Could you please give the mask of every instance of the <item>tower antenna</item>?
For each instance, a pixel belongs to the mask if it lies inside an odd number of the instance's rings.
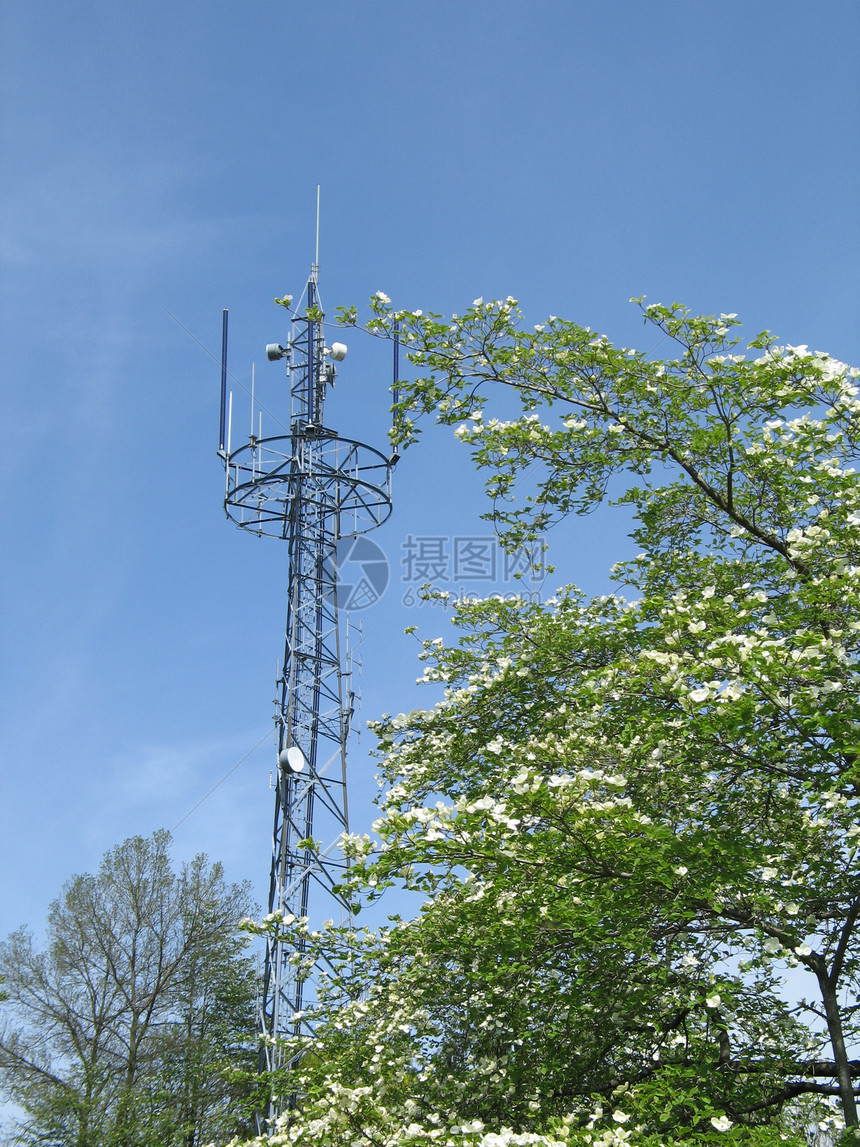
[[[228,412],[227,446],[219,451],[226,470],[225,512],[242,530],[283,540],[289,549],[285,642],[275,701],[275,801],[268,912],[307,919],[310,928],[332,914],[333,901],[345,916],[350,910],[338,889],[348,865],[337,844],[348,826],[345,754],[354,704],[350,660],[341,656],[337,563],[337,542],[363,534],[382,524],[391,514],[391,463],[384,453],[324,426],[324,398],[348,349],[338,341],[327,347],[318,288],[319,194],[318,186],[315,261],[304,290],[306,308],[296,307],[286,345],[269,344],[266,355],[270,361],[286,360],[286,386],[279,386],[279,400],[289,406],[289,432],[269,437],[254,434],[254,410],[248,441],[232,450]],[[301,1054],[286,1047],[285,1040],[314,1032],[305,1012],[316,1002],[320,968],[307,962],[304,942],[292,943],[269,931],[267,938],[260,1016],[261,1064],[266,1071],[288,1076]],[[258,1132],[275,1130],[278,1115],[295,1101],[272,1090],[266,1111],[258,1114]]]
[[[227,395],[227,347],[228,325],[228,310],[224,308],[222,314],[222,343],[221,368],[220,415],[219,446],[219,455],[224,456],[225,446],[226,413]]]
[[[320,184],[317,185],[316,208],[316,228],[315,251],[314,267],[318,275],[319,259],[319,241],[320,219]]]

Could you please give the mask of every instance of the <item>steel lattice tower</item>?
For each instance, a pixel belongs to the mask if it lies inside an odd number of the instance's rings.
[[[337,841],[348,828],[346,750],[354,704],[349,658],[342,649],[338,609],[337,542],[373,530],[389,516],[391,468],[396,459],[324,427],[323,403],[347,348],[338,343],[326,347],[318,285],[318,265],[314,263],[304,293],[306,309],[296,308],[287,344],[266,347],[269,360],[286,359],[289,404],[288,433],[262,437],[262,413],[257,423],[252,385],[251,433],[247,442],[232,449],[232,396],[226,394],[227,311],[223,324],[220,453],[226,472],[225,511],[245,531],[278,538],[287,542],[289,562],[285,645],[275,704],[277,774],[268,910],[317,920],[332,914],[332,898],[342,910],[346,908],[335,889],[346,868]],[[302,968],[302,953],[268,934],[260,1020],[263,1066],[271,1071],[291,1067],[278,1038],[299,1033],[306,1022],[297,1017],[316,997],[315,971]],[[275,1100],[259,1122],[271,1125],[279,1110]]]

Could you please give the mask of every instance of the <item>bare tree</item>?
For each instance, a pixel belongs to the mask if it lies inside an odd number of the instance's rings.
[[[98,874],[73,876],[49,910],[46,950],[39,950],[27,928],[16,931],[0,947],[0,974],[6,998],[0,1005],[0,1086],[25,1113],[14,1132],[14,1142],[69,1147],[144,1147],[189,1147],[242,1129],[235,1115],[254,1062],[254,971],[237,928],[240,919],[254,910],[248,885],[227,885],[221,866],[200,855],[175,874],[169,860],[170,835],[162,830],[149,838],[133,837],[106,853]]]

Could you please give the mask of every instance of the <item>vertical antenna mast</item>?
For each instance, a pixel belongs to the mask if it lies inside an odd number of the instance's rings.
[[[220,415],[219,448],[219,453],[223,456],[225,449],[226,412],[227,396],[227,345],[228,323],[228,310],[224,308],[222,314],[222,345],[221,368]]]
[[[318,186],[315,258],[303,295],[306,305],[295,310],[287,345],[269,344],[269,361],[286,360],[286,384],[280,398],[288,410],[289,433],[263,438],[251,433],[248,442],[231,451],[229,429],[227,450],[221,450],[227,477],[225,512],[240,528],[287,542],[289,558],[284,656],[277,684],[275,798],[268,912],[307,919],[313,927],[332,913],[333,902],[346,911],[337,889],[347,865],[336,843],[347,829],[346,750],[352,712],[349,664],[343,665],[340,652],[336,548],[339,540],[368,532],[389,518],[391,465],[384,453],[323,426],[324,395],[348,349],[342,343],[325,344],[323,315],[318,292],[319,194]],[[284,1048],[286,1038],[313,1033],[306,1011],[316,1002],[318,967],[303,967],[302,951],[269,933],[267,942],[260,1023],[263,1066],[271,1072],[290,1070],[298,1054]],[[267,1111],[258,1116],[258,1131],[273,1130],[281,1110],[290,1105],[288,1082],[285,1095],[272,1093]]]
[[[316,230],[315,253],[314,265],[318,274],[319,256],[319,238],[320,216],[320,186],[318,183],[317,188],[316,213]]]

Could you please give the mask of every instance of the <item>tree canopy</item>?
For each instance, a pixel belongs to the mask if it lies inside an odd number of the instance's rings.
[[[453,318],[395,310],[381,293],[372,302],[371,330],[401,338],[420,377],[402,385],[398,437],[409,445],[424,414],[452,425],[487,476],[492,518],[508,546],[538,536],[567,514],[590,512],[610,498],[634,509],[639,554],[613,570],[622,592],[590,601],[570,586],[543,603],[522,598],[451,602],[459,640],[424,642],[424,679],[445,686],[438,705],[378,723],[385,792],[373,836],[349,840],[355,907],[398,885],[424,898],[416,917],[374,930],[328,928],[304,940],[341,959],[296,1085],[304,1100],[285,1122],[284,1141],[300,1144],[531,1143],[806,1142],[809,1134],[856,1127],[860,886],[857,851],[860,732],[857,689],[860,484],[854,471],[860,435],[859,371],[805,347],[782,346],[766,331],[739,352],[736,316],[695,317],[679,306],[639,305],[667,358],[612,345],[606,337],[557,317],[527,329],[515,301],[476,303]],[[514,398],[521,406],[510,418],[492,414]],[[269,924],[304,936],[302,920]]]
[[[216,1136],[222,1140],[246,1126],[241,1111],[247,1085],[239,1076],[255,1067],[255,977],[238,924],[254,908],[248,885],[227,885],[220,865],[199,854],[176,874],[169,863],[170,834],[160,831],[150,838],[132,837],[105,854],[98,874],[73,876],[49,910],[46,947],[42,950],[26,928],[12,934],[0,947],[0,977],[6,997],[0,1004],[0,1087],[23,1111],[7,1142],[58,1147],[192,1147]]]

